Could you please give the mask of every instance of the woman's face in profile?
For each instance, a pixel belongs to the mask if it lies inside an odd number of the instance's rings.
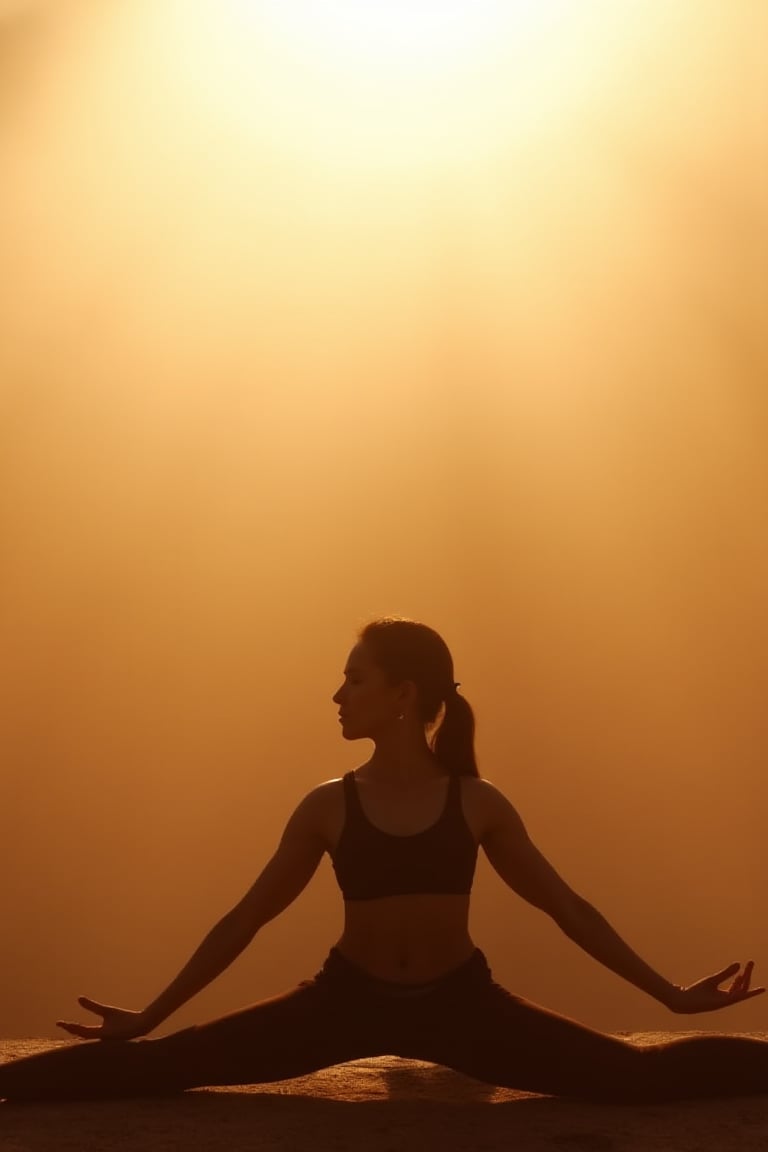
[[[390,725],[396,716],[396,702],[394,689],[387,681],[382,671],[373,662],[363,644],[359,642],[350,653],[344,671],[344,681],[332,698],[339,707],[342,733],[345,739],[356,739],[373,736],[381,727]]]

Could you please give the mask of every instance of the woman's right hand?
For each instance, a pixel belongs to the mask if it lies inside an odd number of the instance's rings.
[[[99,1003],[82,995],[77,1001],[81,1006],[103,1018],[101,1024],[83,1024],[60,1020],[56,1022],[57,1026],[77,1037],[85,1039],[118,1040],[129,1040],[143,1035],[151,1030],[151,1025],[144,1013],[124,1009]]]

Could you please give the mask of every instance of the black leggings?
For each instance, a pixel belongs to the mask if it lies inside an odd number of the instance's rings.
[[[406,985],[374,979],[333,948],[318,975],[289,991],[226,1016],[155,1039],[79,1042],[0,1065],[0,1098],[11,1100],[91,1099],[165,1095],[200,1086],[264,1083],[288,1079],[351,1060],[386,1054],[438,1063],[490,1084],[535,1092],[613,1102],[646,1102],[698,1097],[753,1094],[768,1092],[768,1042],[736,1036],[705,1035],[642,1047],[591,1029],[516,997],[494,982],[484,955],[478,948],[465,963],[429,984]]]

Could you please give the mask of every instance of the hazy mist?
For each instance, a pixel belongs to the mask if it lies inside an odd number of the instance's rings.
[[[441,630],[454,654],[456,677],[476,712],[480,771],[508,793],[543,852],[653,966],[681,984],[751,956],[759,983],[768,980],[766,781],[768,650],[768,9],[747,0],[609,5],[584,0],[583,43],[552,21],[531,39],[526,72],[512,23],[492,58],[394,88],[328,58],[270,20],[271,7],[166,1],[58,3],[0,4],[0,827],[0,1036],[63,1036],[53,1021],[78,1017],[77,994],[138,1009],[170,981],[216,919],[240,897],[266,861],[290,812],[308,788],[367,759],[371,744],[342,742],[331,700],[358,627],[378,613],[408,614]],[[768,1029],[768,996],[708,1017],[676,1018],[579,951],[550,921],[515,897],[481,860],[471,929],[500,983],[599,1028]],[[223,976],[164,1025],[162,1032],[239,1007],[313,975],[340,932],[342,907],[327,858],[307,891]]]

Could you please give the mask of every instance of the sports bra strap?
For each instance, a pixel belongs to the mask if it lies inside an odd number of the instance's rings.
[[[343,782],[347,812],[352,806],[359,815],[362,811],[356,786],[354,780],[354,775],[352,769],[343,776]]]
[[[463,818],[461,779],[459,773],[454,772],[450,772],[449,779],[449,790],[446,807],[449,811],[453,811]]]

